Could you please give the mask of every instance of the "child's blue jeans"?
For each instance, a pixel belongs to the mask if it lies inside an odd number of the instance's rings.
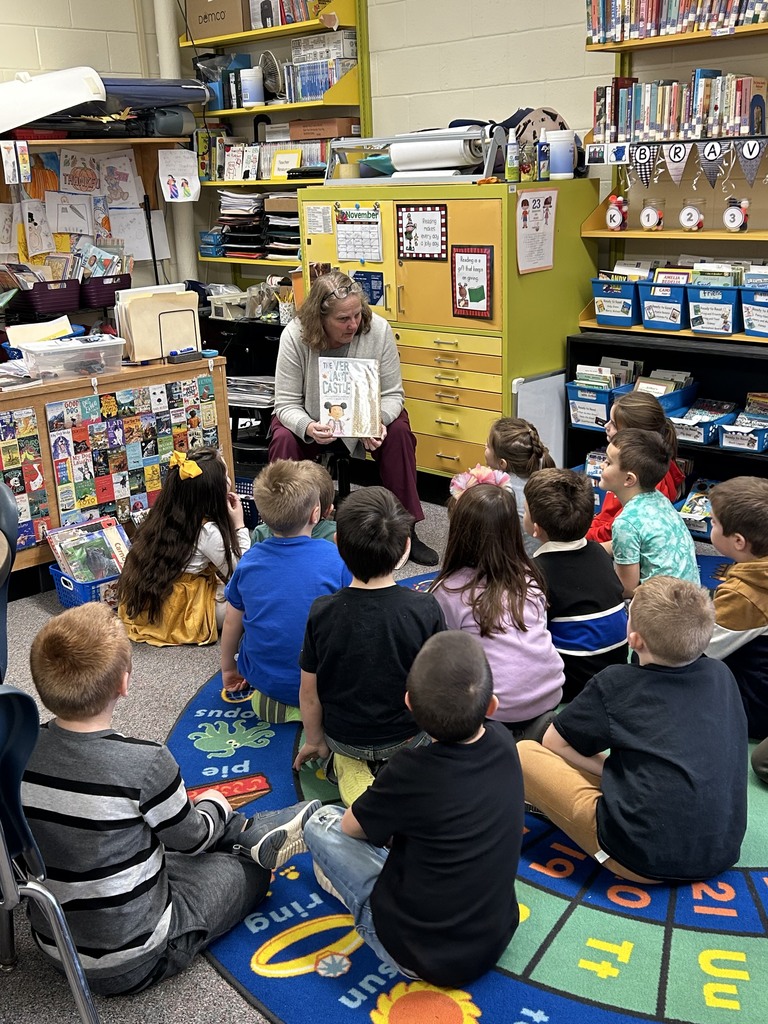
[[[376,934],[370,903],[370,896],[389,852],[364,840],[356,839],[342,832],[340,825],[345,809],[338,806],[326,806],[316,811],[304,827],[304,839],[315,861],[353,917],[356,931],[383,962],[412,978],[417,976],[401,967],[384,948]]]

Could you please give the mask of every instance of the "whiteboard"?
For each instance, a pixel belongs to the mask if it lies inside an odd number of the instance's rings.
[[[526,378],[520,377],[512,379],[512,415],[528,420],[535,426],[558,467],[562,467],[564,457],[565,401],[565,369]]]

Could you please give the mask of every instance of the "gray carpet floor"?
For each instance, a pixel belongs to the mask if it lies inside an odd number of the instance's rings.
[[[118,703],[114,724],[120,732],[163,742],[194,692],[219,669],[219,645],[206,648],[152,648],[145,645],[134,645],[133,683],[128,699]],[[138,1020],[161,1024],[183,1021],[188,1024],[262,1024],[266,1019],[241,997],[202,956],[184,974],[137,996],[95,1000],[103,1024],[135,1024]],[[18,967],[8,974],[0,973],[0,1024],[68,1024],[78,1019],[66,981],[50,968],[32,941],[24,913],[17,909],[15,921]],[[31,641],[45,622],[62,609],[54,592],[11,602],[8,617],[9,657],[7,683],[34,694],[28,660]],[[418,528],[419,537],[442,554],[447,533],[446,509],[424,503],[425,520]],[[396,575],[400,578],[422,574],[431,570],[410,562]],[[314,1020],[311,1010],[307,1009],[307,1022]],[[51,716],[41,708],[43,720]]]

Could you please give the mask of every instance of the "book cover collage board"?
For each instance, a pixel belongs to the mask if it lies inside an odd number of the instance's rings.
[[[47,404],[46,413],[53,464],[55,493],[62,526],[89,522],[111,514],[121,523],[127,522],[132,512],[151,507],[157,498],[168,470],[168,462],[173,451],[203,446],[217,447],[219,439],[213,377],[204,376],[154,385],[120,390]]]
[[[44,540],[44,530],[51,527],[49,499],[41,456],[41,444],[36,414],[32,407],[0,412],[0,467],[2,479],[15,495],[19,513],[19,526],[17,549],[24,549]]]

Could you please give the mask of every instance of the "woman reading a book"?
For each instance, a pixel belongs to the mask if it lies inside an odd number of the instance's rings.
[[[305,301],[294,319],[282,332],[277,360],[275,386],[275,414],[272,419],[269,459],[303,460],[334,451],[362,458],[368,450],[379,466],[382,483],[391,490],[417,522],[424,519],[416,484],[415,440],[405,408],[399,357],[392,330],[386,320],[372,312],[360,285],[340,271],[332,271],[315,280]],[[380,426],[375,435],[338,437],[322,403],[318,360],[321,355],[339,360],[354,359],[377,360],[379,369]],[[438,560],[438,554],[421,541],[412,530],[411,559],[419,564],[434,565]]]

